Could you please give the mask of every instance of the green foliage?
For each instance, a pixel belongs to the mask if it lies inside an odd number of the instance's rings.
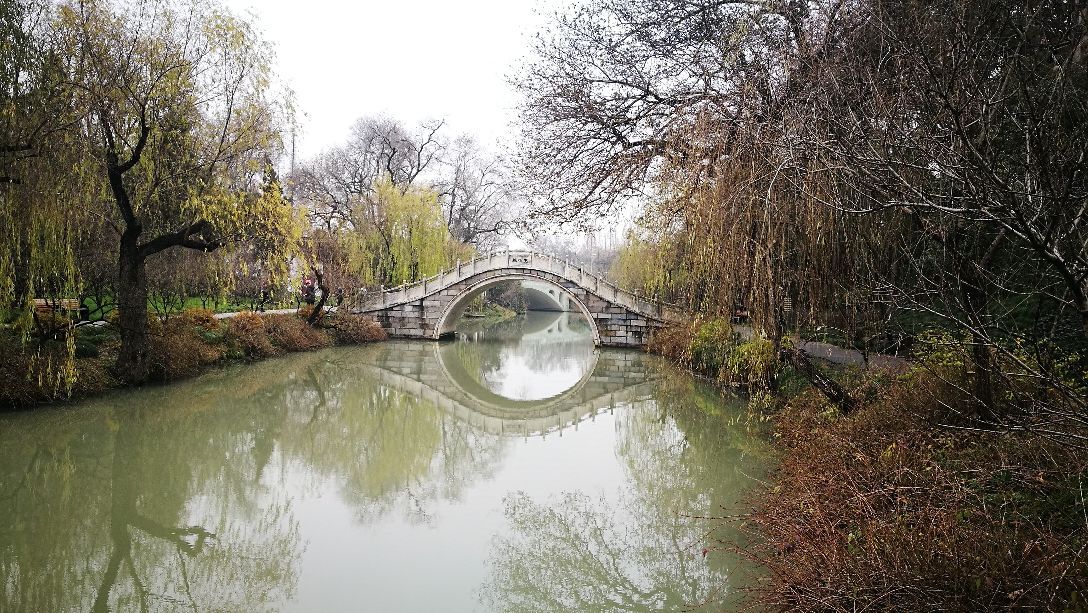
[[[779,369],[779,361],[773,344],[770,340],[762,338],[755,338],[739,344],[732,348],[728,355],[724,366],[719,373],[719,380],[734,385],[744,386],[750,389],[769,389],[774,385]]]
[[[723,318],[705,318],[656,331],[648,344],[649,350],[665,356],[695,372],[715,380],[721,384],[746,388],[752,391],[771,389],[776,383],[780,370],[780,365],[773,342],[765,338],[754,338],[741,342],[739,336],[729,322]]]
[[[925,330],[917,336],[917,347],[914,353],[917,360],[920,365],[927,368],[944,371],[963,371],[969,363],[970,358],[966,350],[968,339],[964,337],[945,330]]]
[[[272,53],[252,24],[231,14],[214,0],[153,0],[135,4],[114,0],[79,3],[5,0],[0,14],[0,119],[0,301],[15,308],[14,324],[25,335],[34,329],[28,307],[30,298],[80,298],[89,284],[95,299],[143,290],[117,287],[118,233],[126,228],[137,233],[138,261],[153,258],[148,270],[152,304],[162,314],[172,314],[184,306],[187,296],[222,288],[229,280],[222,265],[233,257],[225,251],[245,251],[267,279],[285,280],[291,259],[298,257],[306,213],[286,201],[270,164],[282,150],[281,129],[292,121],[292,101],[272,93]],[[177,246],[202,251],[223,250],[217,258],[185,258],[169,253]]]
[[[730,323],[722,318],[712,318],[695,322],[696,330],[691,342],[690,352],[693,368],[697,371],[708,376],[716,377],[729,362],[730,356],[736,344],[737,339]]]
[[[61,401],[95,395],[117,385],[110,374],[108,360],[94,355],[98,350],[92,343],[81,341],[65,343],[50,342],[41,345],[24,341],[20,338],[0,329],[0,389],[0,410],[26,407],[41,403]],[[81,355],[78,361],[72,358],[78,351]]]
[[[456,260],[471,257],[472,250],[451,237],[443,217],[437,193],[429,189],[412,187],[404,188],[396,185],[387,177],[375,183],[373,201],[358,205],[375,208],[378,212],[378,219],[368,224],[356,223],[353,228],[336,234],[348,253],[348,266],[364,284],[393,286],[431,276],[451,266]]]
[[[77,339],[75,346],[74,357],[78,359],[87,358],[95,358],[100,357],[100,352],[98,346],[87,340],[81,339]]]
[[[631,231],[619,249],[613,261],[608,274],[619,286],[653,296],[675,297],[686,282],[685,268],[675,266],[669,252],[670,246],[668,242],[645,238],[637,231]]]

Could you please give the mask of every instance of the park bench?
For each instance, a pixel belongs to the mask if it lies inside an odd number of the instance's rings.
[[[77,312],[82,308],[79,299],[33,299],[35,311],[39,313]]]

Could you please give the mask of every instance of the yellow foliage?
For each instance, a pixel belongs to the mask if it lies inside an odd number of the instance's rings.
[[[379,213],[377,222],[368,226],[356,226],[354,231],[342,233],[341,237],[349,254],[350,265],[367,284],[397,285],[406,282],[412,282],[435,274],[447,268],[458,259],[466,259],[472,255],[472,247],[460,243],[451,237],[443,217],[437,193],[433,190],[411,187],[404,189],[396,185],[387,177],[374,184],[374,202],[359,205],[369,207],[375,205]]]

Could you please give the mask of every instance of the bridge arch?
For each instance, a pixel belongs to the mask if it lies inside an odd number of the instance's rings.
[[[572,310],[566,298],[569,294],[557,289],[550,283],[530,282],[522,282],[522,290],[525,296],[527,309],[537,311],[567,312]]]
[[[529,280],[546,282],[565,294],[569,300],[588,321],[592,332],[594,345],[601,345],[600,331],[591,311],[571,290],[563,286],[560,282],[537,275],[532,275],[520,272],[509,272],[495,276],[489,276],[481,280],[472,281],[456,296],[443,309],[433,330],[432,339],[438,339],[456,332],[456,328],[468,304],[478,296],[489,288],[499,284],[511,281]]]

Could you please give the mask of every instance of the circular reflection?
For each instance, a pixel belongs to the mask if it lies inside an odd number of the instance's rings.
[[[591,324],[578,312],[530,311],[525,314],[497,323],[463,322],[451,352],[465,373],[472,381],[495,395],[517,401],[543,400],[557,396],[572,388],[587,376],[593,365],[594,347]]]

